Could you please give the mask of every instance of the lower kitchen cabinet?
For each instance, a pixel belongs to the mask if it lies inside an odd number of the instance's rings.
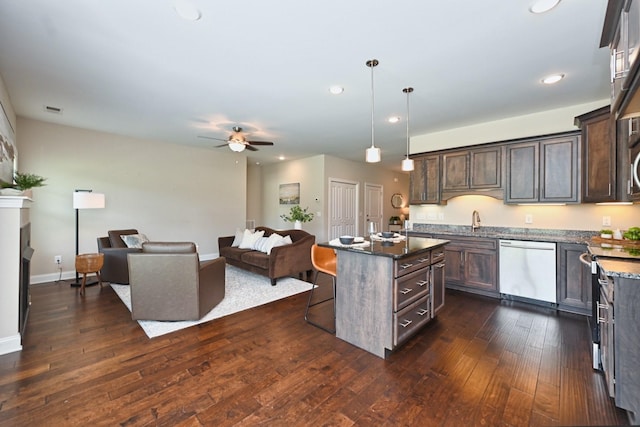
[[[439,248],[432,251],[431,258],[432,256],[431,263],[432,261],[431,270],[432,296],[432,310],[434,317],[444,307],[445,301],[445,253],[444,248]]]
[[[490,238],[435,236],[438,238],[447,239],[451,242],[445,247],[445,282],[447,287],[490,296],[499,297],[497,272],[498,262],[497,240]]]
[[[565,243],[558,243],[557,248],[557,297],[558,309],[565,311],[586,315],[590,315],[592,302],[591,277],[591,273],[590,266],[587,266],[580,261],[580,256],[588,251],[586,245]]]

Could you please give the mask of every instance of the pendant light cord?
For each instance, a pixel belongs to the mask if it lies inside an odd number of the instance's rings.
[[[373,149],[374,145],[374,68],[377,64],[377,60],[374,60],[370,61],[371,65],[370,64],[371,72],[371,146]]]
[[[403,88],[403,92],[407,94],[406,101],[406,108],[407,112],[406,123],[406,157],[408,160],[409,154],[409,144],[410,140],[409,131],[410,111],[409,94],[415,90],[411,87]]]

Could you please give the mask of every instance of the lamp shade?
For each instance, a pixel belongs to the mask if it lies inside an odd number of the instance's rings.
[[[382,161],[381,160],[381,149],[373,146],[366,149],[365,158],[366,162],[370,163],[374,163]]]
[[[402,170],[405,171],[413,171],[414,169],[414,160],[407,157],[402,162]]]
[[[99,209],[105,207],[105,195],[102,193],[96,193],[85,191],[78,191],[73,193],[73,209]]]

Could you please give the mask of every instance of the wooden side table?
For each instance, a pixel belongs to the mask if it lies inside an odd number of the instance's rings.
[[[76,272],[83,274],[80,290],[80,294],[84,296],[84,292],[87,274],[91,273],[95,273],[98,279],[98,282],[101,288],[102,284],[100,273],[100,271],[104,263],[104,254],[100,253],[91,253],[87,254],[81,254],[76,256],[75,263]]]

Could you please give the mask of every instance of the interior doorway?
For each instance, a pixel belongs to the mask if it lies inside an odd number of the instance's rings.
[[[381,185],[369,183],[365,183],[364,187],[365,189],[364,199],[365,209],[365,234],[367,233],[370,222],[374,222],[377,226],[378,233],[384,230],[382,229],[383,205],[383,186]]]
[[[343,235],[347,235],[356,236],[358,228],[358,205],[359,183],[350,181],[333,178],[329,178],[329,231],[328,229],[329,241]]]

